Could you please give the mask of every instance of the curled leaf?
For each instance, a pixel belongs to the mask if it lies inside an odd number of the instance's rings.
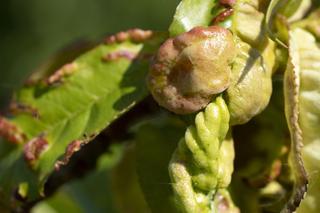
[[[217,97],[216,100],[207,106],[204,112],[198,113],[195,119],[195,125],[190,126],[185,133],[185,137],[181,139],[169,165],[169,171],[177,204],[182,212],[201,212],[205,213],[218,211],[222,204],[221,199],[228,203],[223,206],[228,208],[225,210],[229,212],[238,211],[230,199],[228,199],[228,193],[226,190],[224,195],[219,191],[227,188],[231,181],[231,175],[233,171],[233,166],[234,152],[232,139],[229,137],[225,140],[229,127],[229,115],[227,107],[224,101],[221,97]]]
[[[309,8],[311,4],[311,0],[271,0],[266,13],[265,24],[266,29],[271,39],[272,39],[280,45],[287,48],[287,44],[288,38],[286,35],[283,35],[283,28],[286,28],[285,24],[286,26],[291,21],[302,18]]]
[[[319,174],[320,168],[320,160],[319,156],[320,150],[320,137],[319,133],[320,123],[320,110],[319,106],[320,100],[320,51],[319,44],[311,33],[298,28],[291,31],[292,42],[295,42],[295,54],[297,59],[296,61],[295,68],[299,71],[299,75],[301,84],[299,90],[299,123],[301,127],[303,138],[302,159],[309,179],[308,190],[305,198],[302,202],[297,212],[302,213],[315,213],[320,211],[320,205],[318,201],[320,198],[320,178]]]
[[[306,171],[305,171],[301,155],[302,148],[303,144],[302,133],[299,121],[299,101],[300,83],[301,67],[298,43],[299,42],[294,32],[289,32],[289,56],[287,68],[285,72],[284,81],[285,114],[286,116],[288,127],[290,131],[291,143],[290,158],[290,162],[294,177],[294,187],[292,195],[290,199],[284,208],[283,212],[291,212],[296,210],[304,196],[307,190],[307,183],[308,183]]]
[[[233,64],[231,84],[225,94],[226,101],[230,112],[230,121],[232,125],[242,124],[245,123],[265,109],[269,101],[272,91],[272,85],[271,76],[275,61],[274,48],[273,42],[269,40],[267,46],[262,54],[257,49],[250,47],[247,43],[239,41],[237,44],[238,54]]]
[[[249,44],[254,47],[261,45],[265,39],[265,32],[263,31],[263,27],[264,13],[259,10],[260,6],[260,1],[256,0],[237,0],[234,9],[234,14],[232,20],[232,31],[243,41]]]

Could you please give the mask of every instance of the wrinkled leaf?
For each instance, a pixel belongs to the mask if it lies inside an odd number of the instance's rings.
[[[297,28],[302,28],[310,32],[319,40],[320,38],[320,9],[316,9],[318,10],[313,11],[307,18],[294,24],[293,26],[294,28],[299,27]]]
[[[287,19],[291,16],[296,13],[299,8],[299,7],[303,1],[308,1],[306,0],[272,0],[269,5],[266,13],[265,24],[266,29],[269,34],[270,38],[272,39],[279,44],[285,47],[287,47],[286,40],[287,42],[287,35],[283,34],[282,28],[286,28],[286,26],[288,23]]]
[[[299,29],[292,30],[292,38],[296,43],[296,54],[299,60],[296,65],[299,69],[299,74],[301,79],[301,83],[299,99],[300,114],[299,121],[302,130],[304,146],[302,150],[302,157],[309,179],[308,191],[306,196],[298,210],[299,213],[315,213],[320,211],[320,202],[319,204],[320,196],[320,178],[319,174],[320,170],[320,159],[319,155],[320,151],[320,136],[319,132],[320,126],[320,69],[320,47],[313,35],[305,30]]]
[[[261,187],[265,188],[274,181],[279,180],[284,180],[285,184],[290,185],[291,181],[285,174],[287,162],[287,153],[282,151],[288,148],[290,142],[287,137],[288,133],[287,126],[284,114],[283,103],[283,94],[278,92],[274,92],[268,106],[262,113],[258,115],[249,122],[243,125],[233,127],[233,135],[236,155],[235,162],[235,170],[232,181],[231,189],[234,193],[236,204],[240,207],[242,212],[251,213],[269,210],[268,212],[280,212],[291,192],[290,190],[279,193],[275,191],[271,193],[272,199],[265,200],[260,192]],[[282,81],[273,81],[273,91],[281,91],[283,87]],[[245,192],[246,196],[242,196]]]
[[[233,21],[232,25],[232,29],[235,34],[243,41],[248,43],[252,46],[256,47],[260,45],[266,36],[265,32],[263,30],[263,23],[264,15],[259,9],[261,6],[261,2],[257,0],[237,0],[234,9],[234,14],[232,20]]]
[[[286,206],[284,210],[286,212],[291,212],[296,210],[300,203],[307,189],[307,182],[308,182],[302,159],[301,154],[303,144],[301,128],[299,122],[299,101],[300,79],[300,75],[301,71],[300,66],[300,61],[299,50],[297,46],[298,39],[289,31],[289,55],[287,68],[284,75],[284,89],[285,109],[285,113],[290,134],[291,142],[289,161],[293,173],[294,179],[294,186],[292,195]]]
[[[238,47],[238,54],[233,64],[231,84],[225,94],[225,98],[227,103],[230,114],[230,121],[231,125],[243,124],[249,121],[253,117],[263,111],[269,102],[272,91],[272,82],[271,77],[275,59],[275,55],[271,53],[274,52],[274,46],[273,42],[268,41],[267,46],[262,54],[256,49],[251,47],[247,43],[239,41],[237,45]]]

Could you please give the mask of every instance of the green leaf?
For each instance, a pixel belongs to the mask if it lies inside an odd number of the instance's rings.
[[[237,0],[234,9],[234,14],[232,20],[232,30],[237,36],[241,38],[242,41],[246,42],[252,46],[256,47],[263,44],[265,42],[261,42],[266,38],[266,33],[264,32],[262,27],[263,25],[263,21],[265,16],[263,12],[261,12],[259,8],[262,6],[261,1],[255,0]]]
[[[317,9],[311,13],[307,18],[294,24],[293,27],[294,28],[302,28],[310,32],[319,40],[320,40],[320,32],[319,28],[320,24],[320,9]]]
[[[178,208],[183,212],[187,213],[200,212],[206,213],[213,212],[220,212],[222,205],[225,212],[238,212],[237,208],[234,206],[227,190],[226,190],[230,183],[233,171],[234,149],[232,135],[227,135],[229,128],[229,120],[230,116],[225,101],[219,96],[206,107],[205,110],[198,113],[195,118],[194,124],[188,127],[183,138],[180,141],[171,159],[169,166],[169,172]]]
[[[147,213],[151,212],[146,202],[141,188],[139,183],[138,176],[136,169],[136,154],[137,150],[134,142],[132,141],[130,145],[125,148],[122,159],[118,164],[112,171],[112,187],[114,204],[119,213],[139,213],[144,212],[142,213]]]
[[[8,122],[17,129],[21,131],[26,139],[21,143],[16,144],[11,150],[0,158],[0,184],[1,200],[5,199],[9,202],[13,192],[21,183],[29,183],[27,201],[33,201],[43,194],[43,186],[49,174],[53,172],[58,160],[67,161],[68,156],[79,149],[81,143],[87,143],[120,116],[145,97],[148,93],[144,81],[149,64],[148,57],[155,51],[167,35],[156,32],[152,37],[143,42],[135,42],[128,40],[100,45],[63,67],[55,74],[44,81],[37,82],[23,88],[15,94],[15,114]],[[64,154],[67,148],[70,149],[65,157]],[[70,146],[70,142],[76,142]]]
[[[208,26],[211,22],[214,16],[213,12],[215,7],[217,6],[218,2],[217,0],[182,0],[178,6],[172,22],[169,28],[170,36],[175,36],[188,31],[197,26]]]
[[[284,28],[288,28],[289,22],[298,19],[302,18],[307,11],[311,4],[311,0],[272,0],[269,5],[266,13],[265,24],[266,29],[269,34],[270,38],[282,46],[286,48],[287,47],[288,35],[284,33],[287,32]]]
[[[230,121],[231,125],[243,124],[247,122],[252,118],[263,111],[268,104],[272,93],[272,80],[271,78],[275,63],[274,44],[270,39],[265,44],[264,50],[262,52],[246,43],[241,41],[237,41],[238,54],[233,64],[232,73],[231,84],[224,95],[230,114]]]
[[[155,118],[141,125],[137,130],[136,143],[137,141],[136,150],[136,165],[140,184],[146,200],[151,210],[156,213],[171,212],[177,212],[173,197],[173,192],[170,178],[168,172],[168,168],[169,162],[179,140],[183,135],[185,129],[185,125],[175,118],[164,115],[163,116]]]
[[[300,111],[299,122],[303,136],[302,158],[307,172],[309,181],[307,194],[297,212],[302,213],[315,213],[320,211],[320,203],[317,201],[320,200],[320,178],[319,174],[320,168],[320,160],[319,156],[320,150],[320,137],[319,133],[320,125],[320,109],[319,105],[320,101],[320,63],[319,65],[320,57],[320,45],[312,34],[304,30],[297,28],[291,32],[292,40],[295,44],[295,52],[298,62],[295,67],[295,68],[299,70],[299,74],[301,82],[299,97],[299,107]]]
[[[301,155],[302,148],[303,144],[302,133],[299,121],[300,117],[299,112],[299,98],[300,82],[301,68],[299,51],[299,47],[297,46],[299,39],[294,36],[294,32],[289,32],[289,55],[287,68],[284,75],[284,89],[285,109],[285,113],[290,134],[291,142],[289,161],[291,168],[293,172],[294,180],[294,186],[292,195],[285,208],[285,212],[291,212],[296,210],[300,203],[307,189],[307,184],[308,182]]]
[[[31,213],[36,213],[51,212],[55,213],[64,212],[68,209],[68,213],[92,213],[109,212],[107,213],[117,212],[114,203],[112,187],[112,176],[110,172],[119,161],[122,155],[123,150],[123,146],[118,144],[114,144],[107,153],[106,153],[99,157],[97,168],[85,177],[70,182],[61,187],[53,196],[39,203],[34,207],[32,209]]]
[[[272,194],[273,200],[268,195],[268,199],[265,199],[264,194],[259,193],[260,190],[274,181],[279,181],[284,180],[286,184],[280,183],[284,185],[293,182],[286,176],[285,167],[287,164],[287,155],[283,150],[288,148],[289,144],[287,125],[284,113],[283,93],[282,95],[283,81],[277,80],[273,82],[273,93],[268,107],[260,114],[255,117],[249,122],[243,125],[234,126],[233,130],[233,134],[236,156],[235,161],[235,170],[233,174],[231,188],[232,193],[235,197],[235,202],[240,208],[242,212],[280,212],[287,201],[287,197],[290,196],[291,190],[282,190],[280,195],[277,190]],[[281,174],[277,173],[281,166]],[[242,196],[245,192],[246,196]]]

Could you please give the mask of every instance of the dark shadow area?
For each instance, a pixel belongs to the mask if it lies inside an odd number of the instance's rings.
[[[71,0],[65,1],[61,0],[51,1],[32,0],[23,2],[15,0],[6,0],[1,2],[0,15],[0,109],[6,106],[13,90],[19,88],[27,77],[40,65],[61,48],[77,40],[82,39],[93,41],[98,40],[105,35],[136,27],[145,29],[166,30],[169,24],[177,4],[179,0],[161,0],[157,1],[141,0]]]

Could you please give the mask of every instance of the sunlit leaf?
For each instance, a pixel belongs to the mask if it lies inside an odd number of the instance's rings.
[[[302,148],[303,144],[302,133],[299,121],[299,98],[300,82],[301,68],[299,50],[297,44],[298,40],[290,31],[289,36],[289,53],[287,69],[286,69],[284,77],[284,89],[285,109],[285,113],[290,134],[291,141],[290,156],[289,162],[293,173],[294,179],[294,186],[292,195],[285,208],[288,211],[295,211],[299,205],[307,189],[307,184],[308,182],[306,172],[303,163],[301,155]]]
[[[282,33],[281,35],[282,28],[286,28],[288,24],[288,20],[287,19],[295,13],[299,8],[299,7],[304,0],[271,0],[266,13],[265,23],[266,29],[269,34],[270,38],[274,40],[276,42],[284,47],[287,47],[287,38],[283,38]]]
[[[72,62],[64,66],[55,73],[47,78],[37,82],[31,82],[16,93],[13,105],[13,117],[8,120],[3,120],[22,132],[23,141],[13,141],[18,143],[0,158],[0,188],[1,200],[13,200],[16,206],[16,200],[10,198],[21,182],[29,185],[27,195],[24,200],[31,201],[43,194],[43,185],[50,173],[59,168],[59,164],[69,158],[72,153],[80,149],[82,144],[90,141],[111,123],[148,94],[144,81],[149,64],[150,57],[164,39],[165,35],[156,33],[145,41],[126,40],[119,42],[115,41],[107,44],[103,44],[82,55]],[[10,133],[14,135],[15,131]],[[151,35],[149,31],[145,31]]]
[[[320,150],[320,136],[319,132],[320,126],[320,109],[319,105],[320,101],[320,47],[314,36],[310,33],[299,28],[292,31],[291,35],[296,44],[296,52],[299,62],[296,66],[298,67],[301,81],[299,100],[299,107],[300,111],[299,122],[302,131],[303,139],[302,157],[309,179],[308,190],[305,198],[302,202],[297,212],[302,213],[315,213],[320,211],[320,203],[317,201],[320,200],[320,174],[319,176],[320,168],[320,160],[319,156]]]
[[[169,31],[171,36],[175,36],[184,32],[188,31],[197,26],[208,26],[211,22],[214,16],[213,11],[213,10],[217,4],[218,0],[182,0],[178,6],[172,22],[170,26]]]

